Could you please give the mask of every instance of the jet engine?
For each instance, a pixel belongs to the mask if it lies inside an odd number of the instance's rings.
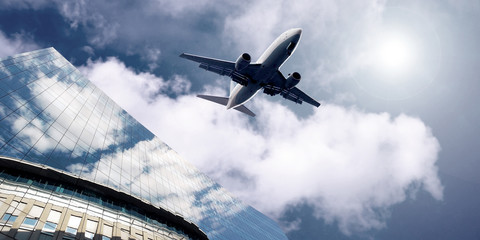
[[[285,87],[286,89],[290,89],[297,85],[300,82],[301,76],[298,72],[292,72],[294,73],[290,74],[289,75],[286,79],[285,83]]]
[[[251,56],[247,53],[242,53],[244,54],[240,55],[236,61],[235,65],[235,69],[236,71],[240,71],[244,69],[250,64],[251,60]]]

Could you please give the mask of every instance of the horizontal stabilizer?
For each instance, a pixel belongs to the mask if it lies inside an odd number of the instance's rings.
[[[239,106],[234,108],[234,109],[246,114],[252,117],[255,117],[255,114],[243,105],[241,105]]]
[[[228,103],[229,98],[225,97],[212,96],[208,95],[197,95],[197,97],[210,101],[226,106]],[[255,114],[243,105],[240,105],[240,106],[233,108],[236,110],[246,114],[250,116],[255,117]]]
[[[197,97],[210,101],[226,106],[228,103],[228,99],[230,98],[224,97],[213,96],[207,95],[197,95]]]

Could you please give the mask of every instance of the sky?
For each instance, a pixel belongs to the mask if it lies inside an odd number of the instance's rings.
[[[93,82],[128,112],[186,159],[248,204],[277,221],[290,239],[479,239],[480,206],[479,147],[478,142],[480,113],[477,109],[479,84],[480,1],[455,1],[278,1],[266,0],[231,2],[214,0],[184,1],[155,0],[139,1],[79,1],[7,0],[0,2],[0,58],[35,49],[54,47]],[[297,70],[303,77],[297,86],[322,103],[318,109],[307,104],[297,105],[281,98],[260,94],[245,105],[258,115],[254,118],[195,97],[196,93],[228,96],[229,80],[199,68],[195,64],[177,56],[185,52],[233,61],[246,51],[256,60],[277,36],[289,28],[303,28],[302,38],[294,54],[280,69],[285,75]]]

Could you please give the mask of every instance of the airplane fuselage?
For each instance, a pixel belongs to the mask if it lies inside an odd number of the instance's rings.
[[[257,72],[252,76],[247,86],[237,84],[231,92],[228,100],[227,109],[234,108],[244,104],[256,95],[262,87],[272,79],[274,75],[283,64],[290,56],[298,45],[302,31],[299,27],[295,29],[291,29],[281,34],[267,49],[259,58],[256,63],[261,65]]]

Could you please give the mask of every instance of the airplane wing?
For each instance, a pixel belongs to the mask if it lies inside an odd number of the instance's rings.
[[[200,63],[200,67],[206,69],[206,70],[214,72],[221,75],[229,75],[227,74],[222,74],[225,73],[231,73],[235,68],[235,64],[234,62],[210,58],[196,55],[185,53],[181,53],[180,57],[193,61]]]
[[[288,90],[284,89],[280,94],[285,98],[293,101],[300,104],[304,101],[316,107],[320,107],[320,103],[312,98],[302,91],[296,87],[294,87]]]
[[[216,73],[223,76],[227,76],[232,78],[232,80],[242,85],[248,85],[249,76],[253,76],[255,72],[260,66],[260,64],[251,64],[245,69],[240,72],[235,71],[235,62],[228,61],[200,56],[186,53],[181,53],[180,57],[193,61],[200,63],[199,67],[208,71]]]
[[[289,89],[283,88],[285,80],[286,80],[282,73],[278,71],[276,77],[272,78],[272,82],[263,87],[266,94],[273,95],[279,94],[285,98],[301,105],[303,101],[317,107],[321,106],[319,102],[309,96],[301,90],[296,87]]]

